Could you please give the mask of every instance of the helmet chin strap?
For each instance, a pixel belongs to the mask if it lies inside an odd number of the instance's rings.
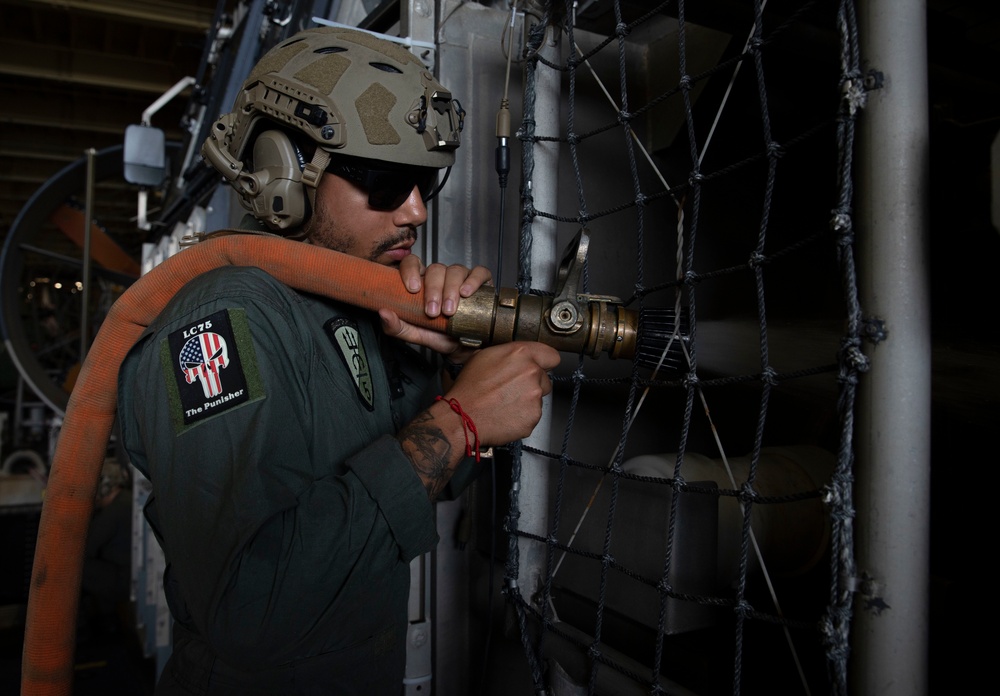
[[[317,147],[310,162],[304,166],[301,175],[301,181],[309,206],[310,216],[315,212],[317,192],[319,183],[331,159],[330,153],[321,148]],[[302,240],[306,238],[305,226],[308,222],[308,218],[302,222],[297,231],[283,236],[293,240]]]
[[[306,195],[310,205],[310,210],[315,211],[317,189],[323,174],[326,170],[331,158],[330,153],[323,148],[317,147],[310,162],[304,167],[301,176],[301,181],[305,188]]]

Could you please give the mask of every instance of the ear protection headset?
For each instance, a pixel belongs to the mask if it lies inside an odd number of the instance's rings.
[[[309,218],[315,199],[315,187],[303,184],[303,174],[307,165],[300,149],[288,135],[278,130],[268,130],[261,133],[254,142],[251,164],[254,171],[243,178],[244,190],[240,192],[254,216],[275,230],[285,230],[297,227]]]
[[[316,186],[330,159],[330,154],[318,148],[311,162],[306,162],[300,149],[288,135],[280,130],[270,129],[262,132],[254,139],[252,153],[246,164],[229,156],[227,150],[217,147],[206,151],[215,155],[225,166],[214,165],[223,172],[239,196],[242,205],[269,228],[277,232],[291,231],[301,226],[309,217],[315,203]],[[210,136],[222,140],[226,136],[225,119],[219,119]]]

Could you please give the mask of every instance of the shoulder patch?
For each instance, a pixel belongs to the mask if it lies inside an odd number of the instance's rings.
[[[241,310],[220,310],[169,334],[162,344],[161,359],[172,404],[172,416],[178,432],[188,426],[263,396],[262,384],[257,374],[256,360],[245,317]]]
[[[353,381],[359,397],[369,412],[374,410],[374,394],[373,383],[368,358],[359,334],[356,323],[346,318],[336,318],[330,320],[324,325],[324,329],[339,354],[343,360]]]

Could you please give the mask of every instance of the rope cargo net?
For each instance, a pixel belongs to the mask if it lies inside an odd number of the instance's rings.
[[[574,3],[553,3],[525,21],[523,121],[516,135],[521,147],[521,223],[518,292],[539,293],[529,257],[539,226],[553,226],[567,235],[584,226],[592,238],[587,284],[608,291],[593,275],[610,264],[627,306],[670,308],[687,323],[670,337],[667,350],[682,356],[676,365],[655,368],[566,357],[557,375],[551,447],[524,441],[511,446],[511,486],[503,527],[508,539],[503,592],[537,693],[550,693],[557,670],[582,693],[846,693],[853,566],[852,439],[856,384],[866,368],[854,265],[851,170],[856,120],[865,100],[853,3],[827,0],[800,3],[754,0],[740,16],[712,14],[714,3],[670,1],[636,11],[636,3],[603,3],[611,29],[603,36],[577,30]],[[819,509],[826,535],[819,558],[787,573],[762,550],[769,545],[757,515],[779,519],[769,531],[798,529],[798,509]],[[820,478],[785,483],[780,491],[765,482],[783,446],[810,444],[830,453],[830,464]],[[556,145],[570,166],[561,168],[559,205],[542,210],[534,199],[538,151]],[[539,86],[554,70],[561,85],[558,133],[538,128]],[[541,514],[524,506],[525,477],[540,470],[551,493]],[[634,464],[652,451],[667,465],[656,471]],[[648,63],[636,58],[635,46],[656,44]],[[521,566],[532,556],[542,559],[536,579]],[[728,36],[714,55],[705,47],[719,31]],[[586,415],[597,403],[605,415],[596,428]],[[545,52],[557,35],[561,53]],[[669,43],[660,24],[669,17]]]

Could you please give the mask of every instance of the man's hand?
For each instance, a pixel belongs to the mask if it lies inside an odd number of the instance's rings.
[[[444,397],[455,400],[475,425],[481,446],[504,444],[529,436],[541,417],[543,397],[551,392],[552,386],[547,371],[557,366],[560,361],[559,353],[550,346],[534,342],[514,342],[488,347],[475,352]],[[432,499],[441,491],[464,456],[467,434],[462,417],[443,401],[437,401],[396,434],[401,446]]]
[[[454,315],[460,299],[470,296],[484,284],[489,284],[492,279],[491,271],[482,265],[470,269],[457,264],[449,266],[437,263],[425,267],[419,257],[411,254],[402,260],[399,269],[404,285],[408,291],[415,294],[423,288],[426,314],[430,317],[436,317],[442,314],[446,316]]]
[[[552,385],[547,373],[560,363],[560,355],[554,348],[537,342],[516,341],[482,349],[471,357],[445,397],[457,400],[476,425],[481,443],[487,445],[500,445],[529,436],[541,417],[543,397],[551,392]]]
[[[460,299],[469,297],[484,284],[489,284],[492,279],[490,270],[482,266],[469,269],[460,265],[445,266],[441,264],[435,264],[425,267],[419,257],[409,254],[399,265],[401,279],[408,291],[415,294],[424,291],[425,313],[430,317],[454,315]],[[391,310],[383,309],[379,311],[384,333],[409,343],[424,346],[451,358],[454,362],[463,363],[473,352],[469,349],[462,349],[457,339],[404,322]]]

